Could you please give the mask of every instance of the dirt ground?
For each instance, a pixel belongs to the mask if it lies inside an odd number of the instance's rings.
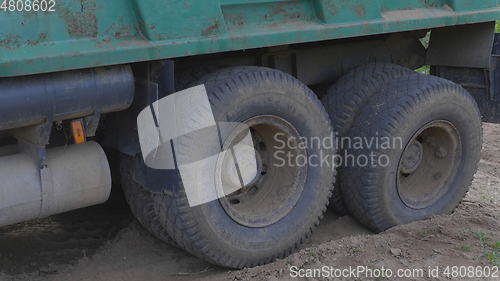
[[[326,266],[342,269],[361,266],[373,272],[342,280],[461,280],[445,274],[446,266],[487,266],[500,265],[500,125],[484,124],[485,143],[478,173],[467,197],[454,213],[407,225],[397,227],[376,235],[362,227],[349,217],[340,217],[332,213],[328,214],[309,242],[298,252],[287,258],[265,266],[237,271],[230,271],[210,265],[178,249],[170,247],[154,239],[133,220],[119,194],[107,204],[36,221],[0,229],[0,280],[142,280],[292,280],[294,267],[305,269],[317,269]],[[375,270],[391,269],[393,274],[402,269],[412,270],[413,278],[390,276],[376,276]],[[435,267],[439,265],[439,277],[429,277],[429,268],[435,273]],[[476,276],[467,280],[500,280],[496,278],[480,278]],[[320,278],[299,278],[298,280],[325,280]]]

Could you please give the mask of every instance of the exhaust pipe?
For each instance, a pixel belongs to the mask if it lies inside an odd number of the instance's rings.
[[[129,107],[133,101],[135,90],[134,83],[134,77],[131,67],[127,65],[61,72],[20,77],[0,78],[0,130],[5,130],[41,124],[47,121],[60,121],[92,115],[97,113],[102,114],[123,110]]]
[[[100,145],[94,142],[89,142],[84,144],[56,148],[47,150],[47,172],[41,175],[37,161],[28,155],[22,153],[0,157],[0,227],[34,219],[42,218],[72,210],[103,203],[108,200],[111,190],[111,176],[109,164],[106,156]]]

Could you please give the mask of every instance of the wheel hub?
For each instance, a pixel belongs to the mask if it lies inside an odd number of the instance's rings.
[[[397,178],[397,188],[399,196],[402,201],[407,207],[415,209],[424,209],[436,202],[447,192],[448,182],[453,177],[457,170],[460,157],[462,152],[460,138],[456,129],[449,121],[439,121],[431,122],[418,131],[410,141],[402,154],[400,159]]]
[[[401,166],[401,172],[405,174],[410,174],[417,170],[422,161],[423,155],[423,146],[418,140],[414,140],[408,147],[405,151],[402,159]]]
[[[229,190],[229,192],[224,192],[225,196],[219,200],[226,213],[236,222],[247,227],[263,227],[273,224],[285,217],[295,205],[300,197],[305,183],[307,167],[286,165],[282,165],[281,161],[276,157],[276,153],[290,154],[294,156],[305,155],[306,151],[293,144],[293,149],[287,147],[283,148],[281,143],[276,140],[276,136],[285,139],[299,140],[298,131],[289,123],[283,119],[273,116],[257,116],[242,123],[244,133],[238,132],[230,134],[223,146],[225,151],[233,151],[233,153],[225,153],[218,159],[217,172],[221,180],[219,190]],[[245,150],[234,144],[242,139],[241,134],[250,136],[247,142],[245,157],[233,157]],[[234,186],[238,187],[235,191]]]

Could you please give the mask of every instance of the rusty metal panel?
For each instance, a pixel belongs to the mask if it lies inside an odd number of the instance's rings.
[[[189,0],[37,0],[51,7],[51,11],[30,11],[22,4],[28,0],[0,0],[0,77],[14,76],[170,58],[263,47],[378,34],[492,21],[500,19],[500,8],[496,0],[351,0],[213,0],[209,1]]]

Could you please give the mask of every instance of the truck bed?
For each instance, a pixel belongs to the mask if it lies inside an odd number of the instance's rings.
[[[52,12],[5,11],[0,8],[0,77],[6,77],[153,60],[307,42],[363,36],[491,21],[500,19],[500,6],[497,0],[410,0],[406,1],[392,0],[216,0],[209,1],[195,0],[109,0],[105,1],[89,0],[55,0]]]

